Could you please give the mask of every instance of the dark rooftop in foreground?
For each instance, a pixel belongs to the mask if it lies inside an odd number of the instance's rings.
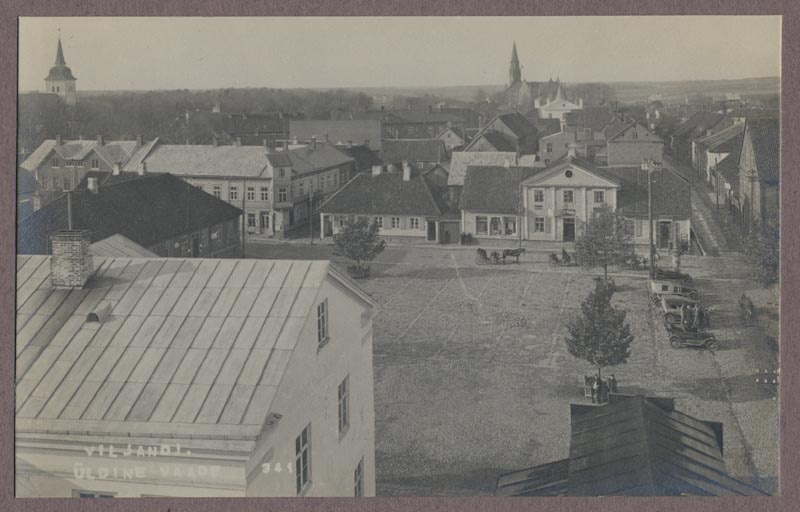
[[[673,399],[612,394],[608,403],[602,406],[571,404],[571,433],[569,458],[502,475],[498,478],[496,494],[502,496],[757,496],[767,494],[728,475],[723,458],[723,427],[721,423],[699,420],[675,410]]]

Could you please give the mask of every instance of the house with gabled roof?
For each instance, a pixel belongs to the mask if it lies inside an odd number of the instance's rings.
[[[630,121],[612,130],[607,131],[605,160],[608,166],[634,166],[639,165],[645,160],[661,162],[663,158],[664,141],[644,125],[631,119]]]
[[[677,158],[687,163],[691,163],[693,156],[693,150],[692,141],[697,138],[703,136],[710,135],[716,126],[725,121],[725,115],[720,113],[705,111],[697,111],[682,123],[676,127],[670,136],[670,148],[672,153]]]
[[[89,234],[83,231],[63,231],[53,235],[53,256],[17,256],[15,424],[16,496],[21,497],[116,497],[375,496],[375,473],[372,332],[374,301],[328,261],[94,257],[89,252]]]
[[[701,420],[676,410],[674,399],[616,394],[610,394],[608,403],[600,406],[576,404],[570,405],[570,446],[567,458],[500,475],[496,487],[497,496],[767,496],[764,492],[729,475],[723,457],[723,423]]]
[[[780,122],[778,118],[756,118],[746,120],[739,162],[739,222],[743,233],[748,233],[753,229],[761,230],[766,227],[777,228],[780,220]]]
[[[693,141],[695,158],[694,163],[695,169],[699,171],[702,177],[708,182],[712,182],[713,171],[717,164],[731,154],[740,152],[744,128],[744,123],[733,122],[735,123],[707,136],[698,138]]]
[[[465,147],[463,151],[468,152],[516,152],[522,154],[535,154],[538,150],[538,131],[534,124],[518,112],[498,114],[480,130]]]
[[[444,178],[431,170],[419,173],[406,164],[401,171],[390,171],[384,166],[375,166],[371,174],[362,173],[357,175],[319,207],[322,229],[322,240],[330,239],[350,222],[361,217],[379,226],[381,236],[411,241],[446,243],[458,243],[461,231],[460,215],[449,200]]]

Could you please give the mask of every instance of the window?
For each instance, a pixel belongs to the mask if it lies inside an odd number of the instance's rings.
[[[99,160],[95,159],[92,159],[91,162],[91,168],[95,170],[99,169]]]
[[[632,132],[632,138],[634,139],[638,139],[638,133],[636,129],[635,128]]]
[[[247,187],[247,194],[246,199],[249,201],[254,201],[255,199],[255,187]]]
[[[597,203],[604,203],[604,191],[594,191],[594,202]]]
[[[564,190],[563,193],[563,202],[566,203],[573,203],[574,201],[574,194],[573,190]]]
[[[374,217],[374,223],[380,228],[384,227],[383,226],[383,217],[379,216],[378,217]]]
[[[269,191],[268,187],[261,187],[260,190],[261,196],[261,200],[264,201],[268,201],[269,199],[269,195],[268,191]]]
[[[281,202],[286,202],[287,200],[287,193],[286,188],[280,188],[278,194],[278,201]]]
[[[643,228],[643,221],[641,220],[636,220],[636,224],[635,231],[636,231],[635,236],[640,237],[642,236]]]
[[[202,191],[203,189],[204,191],[204,187],[203,184],[198,184],[194,186],[197,186],[195,187]]]
[[[501,221],[500,217],[491,217],[490,224],[490,235],[498,235],[502,234],[501,227]]]
[[[418,230],[419,228],[420,223],[419,222],[419,218],[413,217],[411,218],[410,219],[410,228],[413,229]]]
[[[59,159],[55,158],[52,160],[51,166],[54,168],[59,168],[60,164]]]
[[[270,213],[265,211],[261,211],[263,212],[260,212],[260,217],[261,227],[264,229],[269,229],[270,221]]]
[[[213,188],[213,193],[214,197],[219,198],[221,198],[221,186],[219,185],[214,185]]]
[[[539,203],[544,202],[544,190],[542,189],[534,189],[534,202]]]
[[[338,173],[336,174],[334,174],[334,186],[338,186],[339,181],[339,177]]]
[[[553,147],[552,143],[547,143],[546,146],[546,152],[548,153],[552,153],[553,151]]]
[[[72,190],[71,181],[69,178],[65,177],[64,180],[64,190]]]
[[[487,217],[483,216],[476,216],[476,234],[480,235],[484,235],[488,234],[488,224]]]
[[[238,198],[238,187],[236,186],[230,186],[229,193],[229,199],[232,200],[237,200]]]
[[[318,338],[318,342],[321,346],[329,340],[328,322],[328,310],[327,299],[324,299],[317,307]]]
[[[342,382],[338,385],[338,430],[341,437],[347,430],[349,426],[349,376],[346,376]]]
[[[301,433],[296,439],[295,447],[296,455],[295,465],[296,475],[296,491],[299,496],[310,484],[310,424],[305,427]]]
[[[363,497],[363,456],[354,470],[354,497]]]
[[[278,171],[278,177],[282,178],[285,177],[285,169],[283,168],[279,168]]]
[[[305,182],[301,181],[299,183],[299,194],[300,196],[304,195],[304,183]]]
[[[504,229],[504,233],[507,235],[512,235],[516,234],[516,217],[503,217]]]
[[[256,227],[256,214],[254,213],[248,213],[247,216],[247,226],[250,227]]]
[[[400,218],[398,217],[392,217],[391,220],[391,228],[394,229],[399,229],[400,227]]]
[[[635,222],[634,220],[626,219],[624,223],[624,234],[628,236],[634,236],[635,234]]]
[[[60,183],[56,177],[54,177],[52,178],[52,182],[53,190],[55,191],[59,190],[63,190]]]
[[[545,228],[545,219],[542,217],[536,217],[534,221],[534,232],[544,232]]]

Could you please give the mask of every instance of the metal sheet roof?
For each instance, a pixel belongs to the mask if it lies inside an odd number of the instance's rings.
[[[149,431],[178,431],[210,434],[216,424],[234,427],[262,425],[307,316],[311,313],[319,286],[333,270],[327,261],[213,260],[208,259],[94,258],[96,273],[83,289],[54,289],[50,282],[50,260],[49,256],[17,256],[17,376],[16,403],[18,431],[36,431],[45,425],[48,431],[112,431],[143,434]],[[101,323],[86,323],[86,314],[101,304],[110,304],[111,314]]]

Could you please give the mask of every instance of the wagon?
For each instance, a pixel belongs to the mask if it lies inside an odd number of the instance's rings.
[[[677,326],[667,324],[667,331],[669,335],[670,344],[673,348],[692,347],[703,348],[711,352],[718,350],[718,344],[714,335],[706,331],[698,330],[684,330]]]

